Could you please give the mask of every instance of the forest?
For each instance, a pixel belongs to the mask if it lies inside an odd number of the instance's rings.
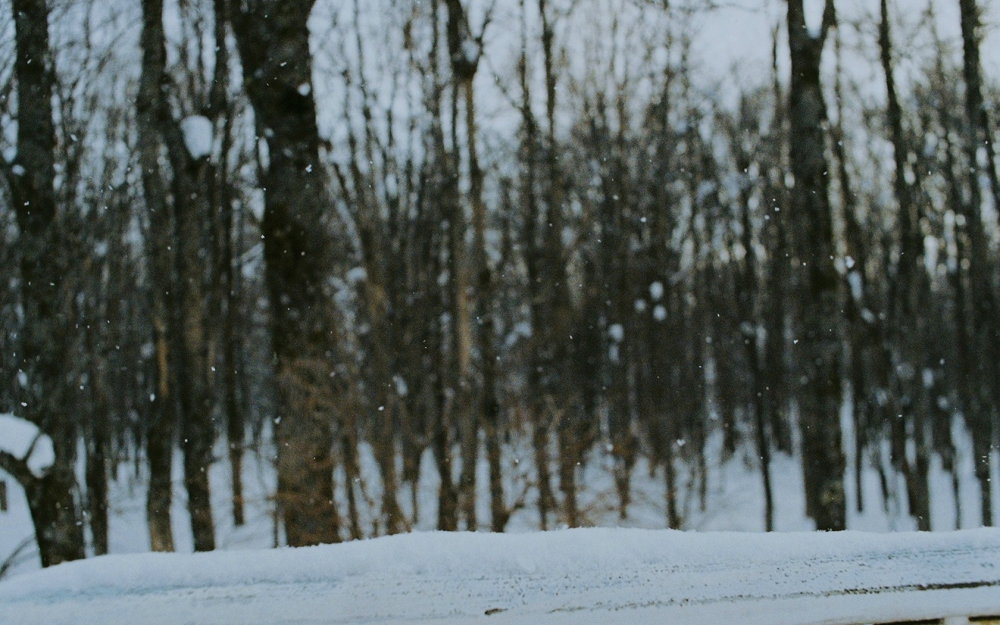
[[[982,0],[0,0],[0,411],[51,440],[53,460],[41,471],[0,440],[1,501],[23,489],[42,566],[109,552],[109,490],[125,466],[140,478],[150,550],[174,551],[174,526],[189,524],[195,551],[213,551],[220,517],[244,524],[245,465],[254,453],[274,471],[275,545],[304,546],[412,531],[422,475],[434,473],[436,529],[505,531],[513,516],[531,509],[541,530],[593,524],[582,501],[588,465],[610,466],[616,514],[627,519],[638,478],[662,483],[663,527],[684,528],[688,499],[704,507],[710,466],[736,458],[750,465],[763,495],[763,529],[774,530],[775,459],[792,457],[801,471],[805,513],[818,530],[847,530],[848,512],[900,500],[921,531],[931,527],[931,507],[954,506],[955,525],[993,525],[1000,453],[1000,129],[1000,11]],[[723,12],[764,55],[719,69],[716,57],[738,42],[708,29]],[[171,515],[176,464],[188,515]],[[957,492],[967,479],[975,485],[979,505],[963,507]],[[950,476],[953,494],[930,488],[933,467]],[[865,473],[877,474],[881,497],[862,497]],[[209,482],[209,467],[228,464],[229,483]],[[972,475],[961,474],[959,455],[972,455]],[[212,490],[231,493],[225,508],[213,503]]]

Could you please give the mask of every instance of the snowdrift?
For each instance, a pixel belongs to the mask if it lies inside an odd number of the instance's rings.
[[[165,624],[408,623],[632,623],[675,623],[773,625],[851,624],[1000,614],[1000,530],[985,529],[929,534],[802,533],[798,534],[686,533],[664,530],[584,529],[530,534],[420,533],[311,548],[201,554],[149,554],[102,557],[63,565],[0,583],[0,624]]]

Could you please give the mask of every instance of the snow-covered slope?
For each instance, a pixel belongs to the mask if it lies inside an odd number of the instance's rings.
[[[664,530],[584,529],[513,535],[470,533],[419,533],[315,548],[185,555],[149,554],[95,558],[17,577],[0,586],[0,624],[197,623],[201,624],[286,623],[595,623],[804,624],[868,623],[963,615],[1000,614],[1000,529],[931,534],[782,534],[686,533]]]

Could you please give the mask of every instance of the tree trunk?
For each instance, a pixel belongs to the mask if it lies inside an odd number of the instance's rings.
[[[88,427],[85,434],[86,462],[85,469],[86,501],[94,555],[104,555],[108,553],[108,456],[109,430],[108,415],[111,409],[107,397],[105,387],[106,382],[104,370],[105,363],[96,361],[104,356],[97,353],[92,331],[87,333],[84,340],[92,362],[88,375],[92,396]],[[106,318],[117,317],[109,314]]]
[[[146,507],[151,549],[155,551],[174,551],[171,524],[172,487],[171,482],[172,454],[178,416],[178,403],[175,395],[176,365],[172,340],[175,335],[173,255],[174,241],[173,222],[160,166],[161,143],[158,130],[160,87],[166,61],[162,33],[162,4],[160,0],[151,0],[143,3],[143,25],[140,42],[142,57],[140,80],[136,104],[138,133],[138,149],[144,198],[149,217],[149,226],[145,236],[147,256],[149,260],[149,292],[155,360],[155,384],[150,410],[150,419],[146,433],[146,447],[149,478]]]
[[[541,248],[532,252],[539,254],[541,283],[535,285],[540,297],[540,325],[535,329],[542,341],[541,399],[542,414],[538,424],[536,454],[539,465],[540,497],[552,499],[547,462],[548,429],[555,423],[557,431],[559,471],[559,489],[563,497],[563,520],[571,527],[579,524],[576,473],[581,457],[579,413],[575,411],[571,396],[573,365],[571,359],[570,337],[573,321],[566,264],[567,260],[563,241],[564,215],[564,190],[556,136],[557,77],[554,23],[547,0],[539,0],[538,9],[542,28],[541,37],[544,74],[546,123],[543,193],[545,211],[542,223]],[[535,137],[528,137],[527,141],[535,141]]]
[[[453,423],[457,426],[462,461],[458,485],[460,513],[466,518],[466,529],[474,530],[476,522],[475,501],[476,466],[480,412],[474,405],[471,370],[471,352],[473,337],[471,322],[471,307],[468,300],[469,264],[465,242],[466,226],[463,207],[459,192],[460,152],[458,142],[458,105],[461,93],[466,96],[466,123],[474,123],[474,109],[470,108],[473,82],[478,66],[478,53],[471,56],[469,48],[477,44],[472,39],[464,8],[460,0],[446,0],[447,13],[446,36],[452,76],[451,129],[452,153],[445,157],[448,190],[445,217],[448,223],[448,272],[450,279],[448,287],[449,311],[451,318],[451,373],[449,384],[452,391],[451,414]],[[474,137],[469,137],[469,147],[474,149]],[[474,133],[474,127],[466,129]]]
[[[929,498],[927,476],[926,442],[923,435],[929,417],[916,397],[923,392],[919,374],[924,357],[916,324],[923,271],[923,242],[919,227],[920,217],[910,184],[906,180],[905,169],[909,154],[903,132],[901,107],[898,100],[893,72],[892,48],[887,0],[880,0],[881,19],[879,28],[880,54],[887,92],[887,115],[895,159],[894,190],[898,207],[898,227],[901,239],[897,271],[891,287],[890,315],[895,355],[892,371],[895,396],[910,398],[894,422],[894,456],[906,479],[910,512],[917,520],[919,531],[930,530]],[[911,466],[905,452],[907,423],[911,423],[918,450],[916,467]]]
[[[182,426],[181,430],[185,480],[195,551],[214,551],[215,545],[208,470],[213,460],[212,451],[215,435],[212,413],[212,399],[209,384],[208,344],[203,306],[201,244],[201,224],[205,215],[210,214],[207,198],[202,190],[207,187],[207,164],[202,158],[197,162],[184,162],[187,171],[179,172],[175,162],[175,219],[179,312],[178,328],[181,334],[178,377]]]
[[[965,147],[971,196],[964,212],[969,239],[969,274],[973,341],[976,347],[971,353],[976,376],[974,406],[969,422],[975,460],[975,473],[980,485],[982,522],[984,526],[993,526],[992,499],[990,481],[990,458],[998,415],[997,398],[1000,393],[1000,371],[997,359],[1000,355],[1000,342],[996,296],[992,278],[994,267],[989,252],[989,242],[983,227],[982,196],[979,178],[982,168],[979,159],[979,147],[986,145],[987,157],[992,157],[992,139],[989,135],[987,115],[983,98],[979,46],[979,10],[976,0],[959,0],[963,46],[963,73],[966,89],[966,134]],[[995,164],[991,158],[986,164],[992,182],[995,178]]]
[[[742,275],[736,278],[737,299],[742,319],[743,336],[749,367],[750,391],[754,422],[755,438],[760,466],[765,508],[765,531],[774,531],[773,492],[771,474],[771,438],[768,426],[770,420],[766,413],[765,386],[760,364],[761,352],[757,330],[757,302],[759,294],[756,247],[753,240],[753,233],[750,215],[750,197],[745,191],[741,196],[741,212],[742,244],[745,255]],[[740,171],[749,171],[750,159],[747,154],[737,166]]]
[[[497,396],[497,375],[495,337],[493,278],[486,251],[486,209],[483,197],[483,172],[480,166],[477,147],[477,126],[475,108],[474,78],[470,77],[463,85],[465,96],[466,130],[470,185],[469,194],[472,206],[474,240],[473,247],[473,260],[476,272],[476,310],[477,328],[476,337],[480,354],[482,383],[481,396],[474,420],[476,427],[466,455],[472,461],[469,467],[470,474],[466,479],[471,496],[466,502],[466,516],[470,529],[475,529],[475,478],[479,424],[485,426],[491,509],[491,529],[496,532],[502,532],[510,515],[505,502],[502,477],[499,416],[500,408]]]
[[[227,30],[229,22],[229,0],[215,0],[214,5],[214,20],[215,64],[209,96],[209,111],[215,119],[224,118],[219,162],[212,169],[212,205],[216,216],[212,240],[217,255],[213,269],[212,289],[213,313],[219,315],[216,340],[222,342],[222,394],[231,478],[231,502],[234,525],[238,527],[245,524],[245,510],[243,494],[243,462],[245,451],[246,425],[240,399],[241,382],[244,374],[237,329],[241,321],[241,294],[242,288],[241,269],[234,257],[234,223],[233,194],[228,176],[230,152],[232,148],[232,108],[228,94],[230,88],[229,53]]]
[[[824,129],[826,111],[820,76],[820,62],[827,31],[834,25],[833,0],[827,0],[821,31],[818,36],[811,36],[807,30],[802,0],[788,0],[788,27],[792,66],[789,98],[791,171],[794,177],[794,187],[791,194],[792,218],[799,236],[796,251],[801,265],[798,289],[797,368],[803,382],[797,394],[798,399],[807,508],[820,530],[843,530],[846,524],[846,508],[843,483],[845,462],[841,445],[840,413],[841,397],[841,358],[839,277],[834,264],[835,250],[828,184]]]
[[[55,191],[55,138],[52,103],[54,72],[49,63],[48,10],[45,0],[14,0],[12,6],[15,30],[15,73],[18,89],[16,155],[9,167],[5,167],[19,233],[21,303],[23,311],[23,324],[15,367],[28,381],[21,393],[22,416],[36,425],[54,441],[55,463],[44,477],[27,476],[23,482],[35,528],[42,565],[47,566],[84,557],[84,541],[78,504],[74,495],[75,483],[73,464],[77,432],[68,407],[62,359],[66,340],[63,328],[65,309],[60,297],[60,286],[64,278],[61,267],[64,251],[60,248]]]
[[[154,311],[168,315],[166,364],[175,369],[163,379],[176,385],[176,405],[180,414],[185,479],[194,544],[197,551],[213,551],[215,544],[208,475],[214,438],[206,330],[202,291],[202,220],[210,213],[207,193],[209,165],[205,156],[196,159],[188,153],[180,125],[173,117],[163,88],[167,83],[162,0],[143,0],[143,71],[138,107],[140,116],[144,188],[147,205],[151,212],[151,235],[167,239],[153,244],[154,279],[161,279],[172,273],[176,280],[171,282],[170,311],[163,310],[155,300]],[[161,146],[165,146],[171,164],[173,205],[168,204],[163,173],[158,163]],[[164,470],[167,465],[157,449],[157,471]],[[156,492],[157,506],[166,503],[168,494]],[[158,489],[166,484],[166,476],[154,476]],[[154,538],[154,548],[167,541],[161,536]],[[161,419],[168,413],[164,407]],[[154,290],[165,286],[156,284]]]
[[[244,85],[269,149],[269,161],[263,173],[265,208],[261,225],[278,381],[277,413],[275,431],[278,460],[278,493],[288,545],[296,546],[339,541],[333,487],[332,430],[329,414],[318,407],[321,397],[329,392],[330,358],[335,339],[330,306],[323,288],[332,252],[323,219],[324,193],[319,156],[319,138],[312,89],[312,64],[307,23],[313,1],[247,0],[233,16],[234,31],[243,66]]]

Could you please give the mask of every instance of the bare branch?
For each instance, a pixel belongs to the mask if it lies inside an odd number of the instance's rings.
[[[22,460],[7,451],[0,450],[0,468],[10,474],[17,482],[23,486],[27,486],[33,484],[38,478],[33,475],[27,464],[26,460]]]
[[[821,30],[818,39],[818,45],[822,47],[831,28],[837,28],[837,17],[834,0],[826,0],[822,21]]]

